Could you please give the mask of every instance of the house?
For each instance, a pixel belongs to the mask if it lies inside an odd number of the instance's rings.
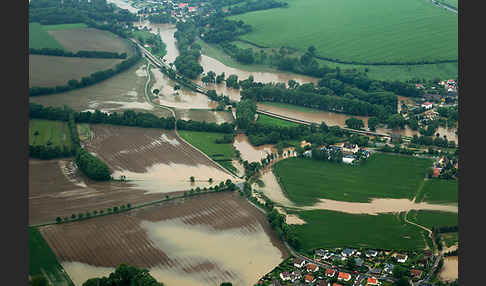
[[[188,7],[188,11],[191,12],[195,11],[197,8],[195,7]]]
[[[427,101],[428,102],[425,102],[420,106],[426,109],[430,109],[434,106],[433,105],[432,103]]]
[[[330,252],[326,253],[323,257],[323,259],[328,259],[334,256],[336,254]]]
[[[273,280],[272,284],[269,285],[277,286],[281,286],[281,284],[279,280],[275,279],[276,280]]]
[[[317,265],[310,263],[309,262],[306,266],[307,271],[310,272],[314,272],[318,271],[319,267]]]
[[[420,278],[422,275],[423,271],[421,270],[416,269],[412,269],[410,272],[410,273],[413,279],[414,278]]]
[[[399,254],[395,257],[397,258],[397,262],[402,263],[406,262],[406,261],[408,257],[407,255]]]
[[[307,146],[312,146],[312,144],[304,140],[305,141],[301,141],[300,144],[301,148],[305,148]]]
[[[393,264],[386,263],[385,262],[383,271],[388,274],[392,274],[393,270],[393,268],[396,266]]]
[[[304,277],[304,281],[307,283],[311,283],[315,282],[316,278],[312,275],[308,274]]]
[[[380,275],[382,271],[382,269],[380,268],[374,268],[369,271],[371,274],[377,275]]]
[[[360,267],[362,266],[364,262],[363,259],[359,258],[355,258],[355,265],[359,267]]]
[[[376,250],[367,250],[365,254],[367,258],[368,257],[376,257],[378,253]]]
[[[290,275],[291,281],[293,282],[297,280],[300,280],[302,277],[301,272],[297,270],[290,273]]]
[[[429,258],[431,257],[433,253],[432,252],[431,250],[425,250],[424,253],[424,257],[428,259]]]
[[[378,278],[372,277],[368,277],[366,285],[368,286],[368,285],[372,286],[370,285],[379,285],[379,283],[377,279]]]
[[[442,168],[433,168],[433,172],[432,177],[436,178],[437,177],[440,175],[441,169]]]
[[[356,251],[354,249],[346,248],[347,249],[342,249],[344,250],[340,253],[345,257],[348,257],[353,255]]]
[[[291,279],[289,272],[283,272],[281,273],[280,274],[280,278],[284,281],[292,280]]]
[[[330,283],[326,280],[320,280],[317,285],[320,286],[330,286]]]
[[[354,154],[354,153],[358,152],[359,148],[357,144],[345,143],[342,149],[343,153],[350,153]]]
[[[302,268],[305,264],[305,260],[299,258],[295,258],[293,259],[294,265],[294,266],[298,268]]]
[[[315,254],[322,257],[325,255],[326,255],[327,251],[326,251],[322,249],[319,249],[315,251]]]
[[[333,282],[332,286],[344,286],[342,284],[334,283]]]
[[[183,8],[189,5],[189,3],[179,3],[178,6],[178,8]]]
[[[312,158],[312,150],[308,150],[304,152],[303,151],[303,156],[310,158]]]
[[[325,272],[325,276],[328,277],[334,277],[336,272],[336,271],[330,268],[327,268]]]
[[[415,88],[419,89],[423,89],[424,87],[422,84],[418,83],[414,85],[417,87]]]
[[[346,260],[346,257],[345,257],[341,255],[334,255],[334,259],[337,260],[341,260],[342,261]]]
[[[351,274],[344,272],[339,272],[337,280],[338,278],[338,280],[349,281],[351,278]]]
[[[343,155],[342,162],[348,164],[352,164],[355,160],[356,159],[352,156],[348,155],[344,156]]]

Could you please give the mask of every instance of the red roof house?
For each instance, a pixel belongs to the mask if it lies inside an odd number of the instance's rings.
[[[378,282],[378,280],[374,277],[369,277],[367,280],[367,284],[365,285],[379,285]]]
[[[348,273],[343,272],[339,272],[338,276],[338,280],[350,281],[349,280],[351,279],[351,275]]]
[[[327,270],[326,268],[325,275],[328,277],[334,277],[334,276],[336,272],[335,270],[328,268]]]
[[[416,269],[412,269],[410,272],[411,276],[415,278],[420,278],[422,275],[423,271],[421,270]]]
[[[317,265],[310,263],[306,265],[306,267],[307,271],[312,272],[314,272],[318,270],[320,268]]]
[[[309,274],[308,273],[305,277],[305,282],[310,283],[315,281],[316,280],[315,277]]]

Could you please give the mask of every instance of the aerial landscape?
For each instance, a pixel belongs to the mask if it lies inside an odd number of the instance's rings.
[[[365,0],[29,0],[29,126],[29,198],[29,284],[39,286],[181,286],[323,285],[328,286],[363,285],[459,285],[459,214],[458,65],[458,0]]]

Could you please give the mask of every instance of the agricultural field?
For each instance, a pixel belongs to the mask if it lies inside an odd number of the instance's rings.
[[[274,126],[283,127],[294,127],[299,126],[299,124],[292,122],[284,120],[277,118],[272,117],[264,114],[258,114],[258,118],[256,122],[264,125]]]
[[[389,62],[415,62],[423,60],[449,60],[458,58],[458,18],[456,14],[440,9],[428,2],[419,0],[401,1],[372,0],[365,3],[358,0],[344,1],[316,0],[303,1],[295,0],[288,0],[289,7],[258,11],[230,17],[231,19],[242,20],[246,23],[252,25],[253,29],[251,33],[241,36],[242,39],[267,47],[278,48],[282,46],[290,46],[304,52],[311,45],[315,45],[317,55],[323,57],[365,63],[388,61]],[[285,35],[280,31],[286,31]]]
[[[43,48],[64,49],[64,47],[52,36],[48,33],[46,27],[38,23],[29,23],[29,48],[33,48],[38,49]]]
[[[236,193],[220,193],[208,194],[165,202],[152,206],[138,209],[128,212],[71,223],[41,227],[40,231],[73,281],[79,285],[84,281],[102,272],[108,272],[121,262],[148,269],[153,277],[167,285],[185,285],[189,286],[210,285],[217,285],[225,281],[232,281],[233,285],[252,285],[262,276],[278,265],[288,254],[284,246],[271,230],[265,216]]]
[[[90,127],[95,137],[84,145],[87,150],[94,153],[109,166],[115,179],[125,174],[127,180],[133,180],[134,184],[150,193],[168,193],[178,191],[186,191],[192,188],[201,187],[210,187],[209,178],[213,179],[213,184],[217,184],[228,179],[234,179],[231,175],[207,158],[199,151],[177,138],[173,131],[159,129],[131,127],[99,124]],[[194,176],[197,182],[190,182],[190,176]],[[225,157],[227,150],[222,151]]]
[[[458,204],[458,181],[454,180],[434,179],[429,179],[425,184],[419,195],[416,200],[419,201],[424,201],[429,203],[440,204]]]
[[[274,166],[274,172],[281,184],[287,197],[297,205],[310,205],[322,198],[341,201],[358,202],[368,202],[373,198],[405,198],[412,199],[423,184],[427,168],[432,164],[432,160],[405,156],[399,156],[377,153],[372,156],[362,165],[358,167],[349,165],[298,158],[292,158],[278,162]]]
[[[52,147],[58,146],[61,147],[65,146],[70,149],[72,146],[71,141],[71,137],[69,129],[66,122],[60,121],[56,121],[37,119],[30,119],[29,122],[29,144],[34,146],[39,145],[47,145],[49,141]]]
[[[68,81],[72,79],[81,80],[82,77],[88,76],[94,72],[104,70],[114,67],[123,60],[121,59],[111,59],[89,58],[68,57],[39,55],[29,55],[29,87],[37,86],[38,87],[51,87],[61,85],[66,85]]]
[[[205,121],[205,122],[221,124],[226,122],[230,123],[234,122],[233,116],[231,112],[225,111],[217,111],[197,109],[176,109],[176,118],[184,120]]]
[[[296,214],[307,223],[299,225],[291,225],[302,242],[304,249],[319,248],[346,247],[364,247],[384,249],[421,249],[425,248],[424,231],[417,227],[404,222],[402,214],[357,215],[325,210],[315,210],[311,211],[301,211]]]
[[[445,212],[429,211],[419,210],[421,211],[410,211],[408,218],[411,221],[424,226],[428,228],[431,228],[435,226],[458,226],[458,214],[456,213]]]
[[[71,281],[68,275],[63,272],[63,268],[49,246],[43,238],[37,228],[33,227],[28,227],[29,247],[29,276],[40,275],[44,275],[53,286],[74,286]]]
[[[145,84],[147,80],[147,75],[145,69],[145,64],[141,61],[125,71],[94,85],[83,88],[61,93],[33,97],[29,97],[29,101],[46,106],[61,107],[66,105],[77,111],[94,111],[95,108],[105,112],[122,112],[129,109],[139,112],[148,112],[160,117],[166,117],[171,116],[171,113],[165,109],[159,108],[155,108],[146,101],[145,96]]]
[[[67,50],[74,52],[82,50],[97,51],[104,51],[121,53],[125,52],[129,55],[133,54],[133,50],[127,40],[124,39],[108,31],[91,28],[75,28],[71,27],[67,29],[62,29],[63,26],[57,28],[48,30],[49,35],[53,37]]]
[[[459,236],[458,232],[453,232],[451,233],[441,233],[441,238],[446,247],[450,247],[457,244],[459,241]]]

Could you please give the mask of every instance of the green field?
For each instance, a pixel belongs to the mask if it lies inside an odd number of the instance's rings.
[[[300,205],[311,205],[321,198],[344,201],[357,202],[368,202],[373,198],[407,198],[412,199],[423,183],[426,170],[431,164],[432,160],[406,156],[400,156],[376,153],[372,155],[362,166],[356,166],[298,158],[290,158],[276,163],[274,167],[274,173],[280,181],[285,193],[290,200]]]
[[[84,23],[70,23],[72,24],[67,24],[49,25],[43,25],[44,30],[48,31],[55,30],[66,30],[73,29],[86,28],[89,26]]]
[[[65,146],[70,149],[72,147],[71,143],[70,132],[66,123],[61,121],[56,121],[37,119],[30,119],[29,122],[29,144],[34,146],[39,145],[47,145],[50,141],[52,147],[59,146]]]
[[[332,68],[339,67],[343,70],[348,69],[356,69],[362,71],[368,70],[367,74],[370,79],[381,80],[395,80],[404,81],[416,78],[430,80],[436,78],[455,78],[458,74],[458,63],[425,64],[421,65],[390,65],[374,66],[366,65],[342,64],[324,60],[316,59],[321,66],[325,65]],[[281,72],[276,69],[266,65],[261,65],[253,64],[249,65],[240,63],[232,58],[216,45],[206,43],[198,39],[197,43],[201,45],[203,54],[216,59],[227,66],[253,72]],[[254,52],[261,49],[242,42],[236,41],[232,43],[241,48],[246,48],[251,47]],[[291,56],[297,56],[297,53]]]
[[[458,243],[459,241],[459,237],[458,232],[454,232],[452,233],[442,233],[441,236],[442,241],[445,243],[446,247],[450,247]]]
[[[150,32],[146,31],[136,31],[132,32],[133,36],[137,39],[140,37],[141,38],[145,41],[146,39],[154,36],[154,34]],[[147,49],[156,56],[163,57],[166,55],[166,46],[162,38],[162,44],[160,52],[156,53],[153,52],[152,48],[148,47]]]
[[[292,225],[301,241],[304,249],[319,248],[347,247],[364,247],[386,249],[423,249],[425,246],[423,231],[417,227],[403,222],[403,215],[398,216],[393,214],[367,215],[356,215],[324,210],[298,212],[298,216],[307,222],[302,225]]]
[[[274,126],[283,127],[294,127],[299,126],[299,124],[292,122],[288,121],[262,114],[258,114],[258,118],[256,122],[264,125]]]
[[[428,1],[416,0],[403,1],[397,0],[370,0],[366,1],[356,0],[341,1],[323,0],[287,0],[289,7],[257,11],[231,17],[231,19],[242,20],[253,27],[253,32],[241,36],[242,39],[261,45],[276,48],[283,46],[289,46],[304,51],[312,44],[317,48],[317,55],[323,57],[365,63],[388,61],[389,62],[416,62],[422,60],[449,60],[458,58],[458,18],[456,14],[438,8]]]
[[[38,23],[29,23],[29,48],[33,48],[38,49],[45,48],[60,49],[64,50],[64,47],[53,37],[48,33],[44,26]]]
[[[435,226],[454,226],[458,225],[458,214],[449,212],[431,211],[427,211],[422,210],[418,211],[410,211],[407,218],[411,221],[424,226],[428,228],[431,228]]]
[[[436,1],[444,4],[448,4],[448,5],[456,8],[456,9],[458,8],[458,4],[459,0],[438,0]]]
[[[430,179],[425,183],[424,187],[421,191],[416,200],[419,202],[424,201],[429,203],[440,204],[458,204],[458,183],[456,180]]]
[[[184,139],[201,151],[220,164],[225,168],[232,172],[237,173],[237,169],[233,166],[231,162],[235,157],[234,149],[232,144],[219,144],[215,143],[215,139],[222,139],[225,134],[223,133],[204,132],[196,131],[178,131],[179,135]]]
[[[41,235],[37,228],[29,227],[29,275],[43,275],[50,281],[53,286],[62,285],[74,285],[69,277],[65,272],[52,251]]]

